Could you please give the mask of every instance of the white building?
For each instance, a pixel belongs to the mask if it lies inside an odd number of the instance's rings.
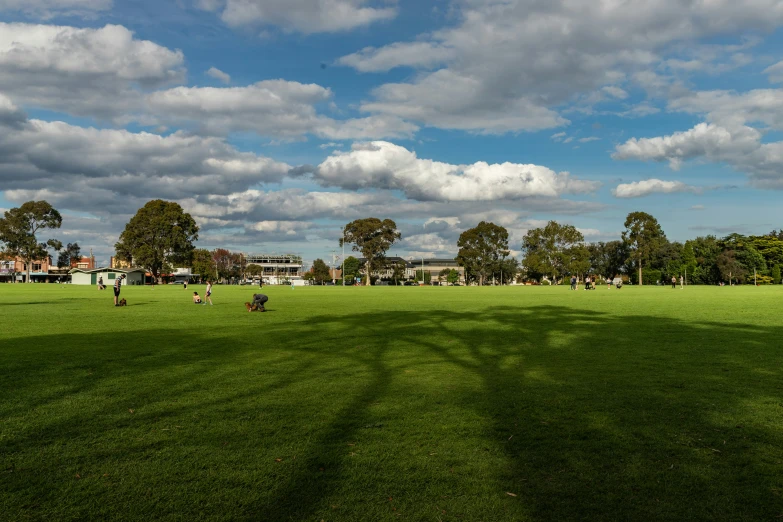
[[[107,286],[113,286],[116,278],[123,274],[126,274],[126,280],[123,285],[143,285],[145,281],[145,276],[146,270],[141,268],[128,268],[124,269],[118,268],[99,268],[88,270],[77,268],[70,270],[72,284],[81,285],[97,285],[99,279],[103,278],[103,284]]]
[[[200,274],[192,274],[190,268],[176,268],[172,274],[174,283],[181,284],[185,282],[189,282],[200,277]]]
[[[302,279],[303,271],[303,264],[301,256],[293,254],[248,254],[246,257],[247,266],[254,265],[260,266],[262,269],[261,277],[265,284],[281,284],[285,281],[294,281]]]

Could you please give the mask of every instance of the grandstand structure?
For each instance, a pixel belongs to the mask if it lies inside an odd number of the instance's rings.
[[[265,284],[281,284],[286,281],[290,281],[301,280],[303,275],[303,261],[301,256],[296,254],[246,254],[245,257],[247,266],[254,265],[260,266],[263,270],[260,276]]]

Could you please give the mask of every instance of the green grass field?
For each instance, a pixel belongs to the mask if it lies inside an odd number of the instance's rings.
[[[127,308],[113,308],[111,291],[65,285],[0,285],[0,520],[265,520],[317,521],[726,520],[777,520],[783,513],[783,289],[777,287],[699,288],[676,289],[653,287],[571,292],[564,287],[452,288],[266,288],[269,312],[248,314],[243,307],[254,288],[216,286],[213,307],[189,304],[193,287],[126,287]]]

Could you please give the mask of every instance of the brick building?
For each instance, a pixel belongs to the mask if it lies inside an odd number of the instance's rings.
[[[13,260],[8,260],[0,261],[0,281],[8,282],[12,282],[15,276],[17,282],[27,282],[27,263],[18,257]],[[30,270],[30,280],[33,282],[47,282],[53,279],[57,280],[58,274],[50,274],[51,269],[56,269],[56,265],[52,265],[52,257],[48,256],[41,260],[35,260],[31,263]]]
[[[71,264],[71,268],[78,268],[84,270],[91,270],[97,268],[95,258],[91,251],[89,256],[84,256],[76,260],[72,260]]]

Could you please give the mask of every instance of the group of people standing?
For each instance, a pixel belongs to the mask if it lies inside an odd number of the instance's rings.
[[[584,280],[585,290],[592,290],[596,289],[593,278],[592,276],[585,276]],[[570,281],[571,285],[571,290],[578,290],[578,280],[576,276],[572,276]]]

